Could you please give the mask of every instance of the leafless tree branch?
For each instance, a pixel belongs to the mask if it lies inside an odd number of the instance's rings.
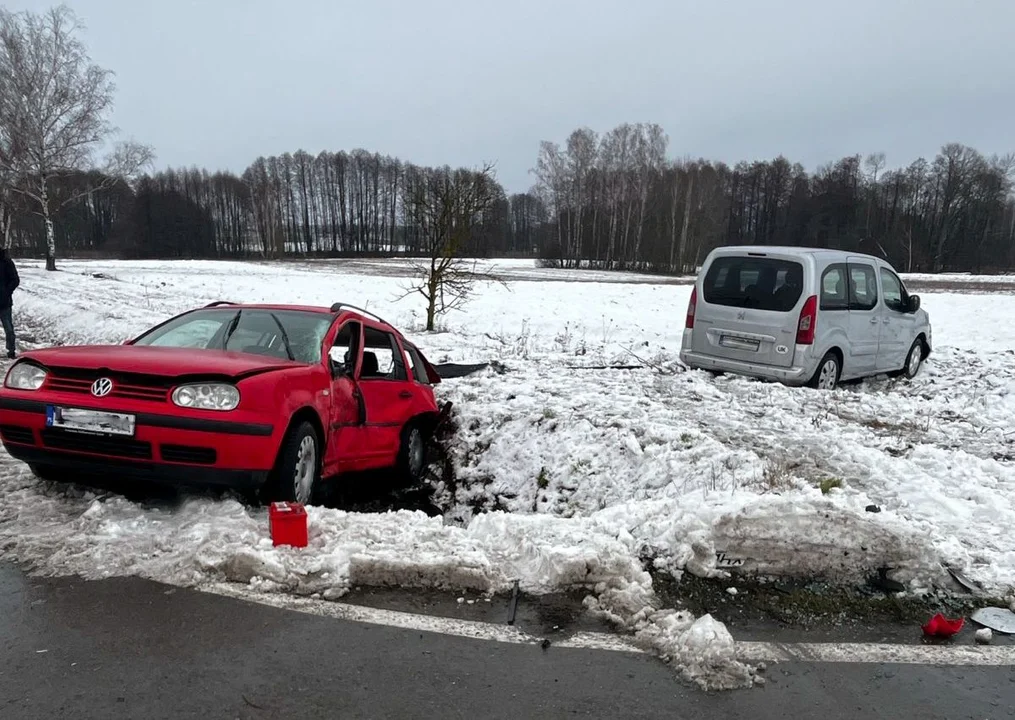
[[[114,92],[113,73],[92,63],[85,47],[76,35],[84,28],[74,13],[64,4],[38,15],[27,10],[16,14],[0,8],[0,188],[0,203],[14,191],[37,203],[45,224],[47,241],[47,269],[55,269],[56,248],[51,216],[61,207],[95,190],[103,189],[150,166],[154,154],[149,147],[132,142],[118,144],[101,167],[105,174],[97,185],[64,198],[54,207],[49,185],[54,178],[98,168],[94,154],[116,131],[107,118],[112,108]]]

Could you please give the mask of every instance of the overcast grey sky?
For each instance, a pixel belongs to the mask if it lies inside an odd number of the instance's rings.
[[[360,147],[424,164],[474,165],[493,160],[508,192],[528,189],[540,139],[561,141],[579,124],[603,132],[622,122],[659,122],[669,135],[671,157],[700,156],[732,162],[785,155],[809,168],[847,154],[885,151],[890,168],[933,154],[947,141],[964,142],[988,154],[1015,151],[1015,0],[501,0],[158,0],[67,0],[87,25],[84,38],[95,61],[117,72],[116,123],[126,135],[154,145],[159,167],[195,165],[240,172],[258,156],[304,149],[312,153]],[[0,0],[8,9],[44,10],[53,3],[36,0]]]

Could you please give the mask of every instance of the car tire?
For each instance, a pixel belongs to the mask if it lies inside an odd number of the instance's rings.
[[[903,368],[892,375],[895,377],[904,377],[909,380],[914,379],[922,367],[924,358],[924,348],[921,340],[915,340],[908,353]]]
[[[810,387],[822,390],[833,390],[837,387],[841,371],[841,364],[836,353],[829,351],[822,359],[809,383]]]
[[[276,501],[295,502],[307,505],[314,503],[318,489],[321,469],[321,444],[317,431],[311,423],[305,421],[295,425],[289,432],[283,442],[280,452],[270,499]]]
[[[405,483],[412,485],[421,483],[425,477],[427,465],[427,443],[428,439],[423,424],[417,421],[411,421],[403,428],[398,456],[397,466],[400,477]]]

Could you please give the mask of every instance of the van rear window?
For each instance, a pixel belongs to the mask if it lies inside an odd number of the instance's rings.
[[[792,310],[800,299],[803,287],[803,266],[799,262],[769,258],[726,256],[715,259],[709,268],[703,282],[704,301],[710,304],[784,312]]]

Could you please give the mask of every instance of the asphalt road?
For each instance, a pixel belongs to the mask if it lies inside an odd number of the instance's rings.
[[[97,581],[29,579],[16,568],[0,565],[0,718],[146,718],[513,718],[749,718],[820,717],[824,718],[1003,718],[1015,716],[1015,668],[792,664],[770,667],[765,688],[708,695],[677,680],[672,670],[648,655],[500,644],[329,619],[171,587],[134,578]]]

